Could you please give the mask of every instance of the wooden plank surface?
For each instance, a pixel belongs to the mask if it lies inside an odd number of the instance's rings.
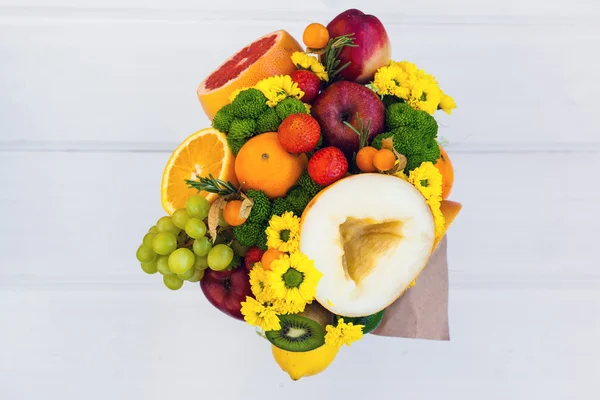
[[[85,15],[55,14],[45,17],[0,18],[0,51],[3,55],[0,70],[0,105],[4,118],[0,118],[0,147],[30,149],[50,144],[75,142],[87,147],[99,142],[117,142],[129,147],[174,143],[209,124],[195,95],[196,86],[220,63],[250,40],[283,27],[299,38],[306,23],[304,19],[279,20],[266,18],[255,20],[241,19],[234,13],[223,22],[223,16],[190,11],[165,17],[140,16],[136,13],[112,16],[94,12]],[[440,135],[456,144],[487,148],[517,144],[533,148],[555,147],[569,149],[600,145],[593,118],[596,97],[600,89],[599,53],[589,49],[600,48],[600,24],[591,24],[585,19],[563,20],[553,17],[525,20],[515,24],[471,17],[463,21],[436,17],[430,22],[394,14],[385,22],[393,42],[394,59],[412,61],[437,77],[443,89],[454,96],[459,107],[450,118],[439,112]]]
[[[287,399],[328,398],[509,400],[597,399],[600,395],[600,275],[597,252],[600,194],[595,176],[600,167],[600,144],[595,111],[600,84],[600,1],[527,0],[494,2],[475,0],[376,1],[308,0],[297,2],[270,0],[216,2],[197,0],[0,0],[0,243],[0,400],[61,399],[261,399],[279,396]],[[451,197],[465,207],[449,232],[450,304],[450,342],[370,337],[342,351],[331,368],[319,376],[293,383],[276,365],[265,342],[249,326],[229,318],[212,307],[194,284],[172,293],[163,287],[159,276],[146,276],[140,269],[133,255],[145,231],[163,214],[158,192],[162,170],[173,148],[189,134],[208,125],[194,93],[196,86],[217,64],[252,39],[282,27],[298,38],[308,21],[325,21],[351,6],[380,16],[392,39],[395,59],[409,59],[434,74],[460,107],[450,118],[439,114],[440,135],[448,140],[457,181]]]

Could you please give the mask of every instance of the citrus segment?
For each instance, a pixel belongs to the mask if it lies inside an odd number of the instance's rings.
[[[288,75],[296,69],[291,60],[291,54],[296,51],[302,51],[300,44],[288,33],[282,29],[261,37],[242,49],[222,64],[207,77],[198,87],[197,94],[202,107],[211,121],[218,110],[229,103],[230,94],[237,89],[241,89],[255,85],[259,81],[265,78],[276,75]]]
[[[188,197],[198,194],[197,190],[188,187],[185,180],[195,180],[199,177],[207,177],[211,175],[216,178],[237,184],[234,169],[234,157],[227,145],[226,136],[222,133],[212,128],[207,128],[194,133],[178,146],[172,154],[164,170],[161,185],[161,199],[163,207],[168,214],[172,214],[177,209],[186,207],[186,201]],[[200,191],[200,195],[212,202],[218,195]]]

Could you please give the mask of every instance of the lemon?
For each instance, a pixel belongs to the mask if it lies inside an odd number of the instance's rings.
[[[291,352],[284,350],[272,345],[272,352],[275,360],[282,369],[289,374],[290,378],[294,380],[298,380],[303,377],[315,375],[325,370],[335,358],[339,350],[339,347],[325,344],[314,350],[306,352]]]

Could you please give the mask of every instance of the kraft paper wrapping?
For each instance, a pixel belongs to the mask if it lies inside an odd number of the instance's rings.
[[[382,322],[371,334],[382,336],[438,340],[449,340],[448,305],[448,274],[447,251],[447,239],[444,237],[430,258],[428,263],[420,275],[415,286],[409,289],[386,310]]]

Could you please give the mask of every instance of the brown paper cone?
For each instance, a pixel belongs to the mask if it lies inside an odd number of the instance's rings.
[[[448,274],[447,251],[447,240],[445,236],[441,241],[418,278],[415,286],[409,289],[398,299],[386,309],[383,319],[378,328],[371,333],[376,335],[398,337],[437,340],[449,340],[448,307]]]

